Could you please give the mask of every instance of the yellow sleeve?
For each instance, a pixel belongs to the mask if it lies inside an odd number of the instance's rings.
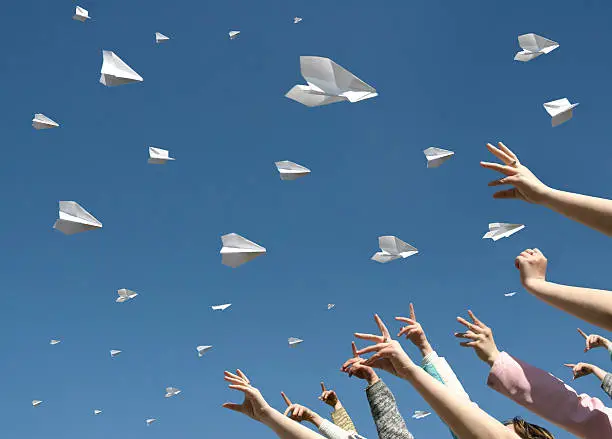
[[[341,409],[335,410],[331,413],[331,417],[334,424],[342,428],[343,430],[356,433],[357,431],[351,419],[346,410],[342,407]]]

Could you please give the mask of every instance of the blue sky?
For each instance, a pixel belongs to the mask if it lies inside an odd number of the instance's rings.
[[[588,360],[609,367],[606,352],[582,353],[583,341],[574,328],[594,329],[541,303],[522,290],[512,259],[525,248],[537,246],[550,258],[550,280],[602,288],[612,286],[607,238],[546,210],[518,202],[495,201],[486,183],[496,177],[477,163],[488,158],[485,142],[503,140],[549,186],[610,197],[609,108],[611,58],[605,49],[612,41],[609,20],[612,4],[603,0],[514,2],[284,1],[252,2],[82,1],[93,19],[86,23],[73,22],[74,2],[7,2],[0,20],[5,37],[0,72],[3,85],[1,115],[3,215],[0,287],[3,391],[0,400],[5,437],[118,438],[270,437],[273,433],[220,405],[242,397],[226,389],[222,371],[242,367],[272,405],[283,409],[279,391],[325,415],[330,411],[317,398],[321,379],[337,391],[363,436],[376,438],[362,384],[337,371],[349,354],[353,331],[374,332],[373,312],[378,312],[394,331],[393,316],[407,314],[410,300],[434,347],[449,360],[473,399],[496,418],[518,415],[549,426],[486,387],[487,367],[451,336],[468,307],[493,328],[500,348],[569,380],[562,363]],[[381,96],[364,102],[309,109],[285,98],[284,93],[301,80],[299,55],[328,56],[376,88]],[[448,437],[446,428],[435,416],[414,422],[409,414],[428,407],[408,384],[384,374],[415,437]],[[68,237],[52,229],[59,200],[76,200],[105,224],[102,230]],[[234,270],[220,264],[220,235],[234,231],[266,247],[269,254]],[[112,50],[144,77],[144,83],[108,89],[98,83],[102,49]],[[377,249],[378,235],[395,235],[419,248],[420,255],[382,266],[368,259]],[[518,34],[534,32],[560,42],[558,50],[526,64],[514,62]],[[572,121],[553,129],[541,103],[564,97],[580,104]],[[496,243],[481,240],[489,222],[524,222],[526,230]],[[313,175],[295,182],[280,182],[273,162],[287,159],[310,167]],[[438,169],[427,169],[422,151],[430,145],[455,150],[455,157]],[[177,160],[165,166],[147,166],[147,146],[168,148]],[[29,121],[38,111],[61,123],[61,129],[35,132]],[[606,399],[592,376],[577,381],[576,389]],[[140,294],[133,302],[115,304],[118,288],[131,288]],[[163,398],[165,386],[178,386],[184,393],[169,400]],[[201,360],[194,350],[198,344],[215,345]],[[155,46],[156,30],[173,38],[165,45]],[[225,313],[212,313],[210,305],[233,302]],[[288,336],[306,340],[298,349],[287,348]],[[243,31],[237,41],[227,39],[231,28]],[[124,353],[111,361],[109,349],[121,349]],[[43,407],[32,409],[31,399],[44,399]],[[159,418],[155,425],[145,428],[147,417]],[[48,346],[50,338],[63,339],[59,346]],[[515,289],[519,294],[509,300],[502,295]],[[558,439],[571,436],[553,427]],[[95,407],[105,411],[100,417],[90,414]],[[405,344],[415,361],[419,353]],[[294,15],[305,20],[294,26]]]

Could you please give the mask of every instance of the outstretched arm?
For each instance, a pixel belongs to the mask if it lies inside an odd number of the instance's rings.
[[[569,218],[601,232],[612,237],[612,200],[605,199],[567,192],[550,188],[543,183],[525,166],[521,164],[517,156],[500,141],[497,147],[487,143],[488,150],[505,164],[501,165],[497,163],[481,162],[482,167],[500,172],[506,177],[490,182],[488,186],[512,185],[513,188],[500,191],[494,194],[495,198],[521,199],[528,202],[544,206]]]
[[[329,405],[334,409],[331,414],[332,422],[346,431],[353,432],[357,431],[351,418],[346,410],[341,403],[335,391],[326,389],[325,384],[321,381],[321,386],[322,392],[319,399]]]
[[[547,260],[539,249],[527,249],[516,258],[515,263],[521,274],[521,281],[526,289],[533,295],[555,307],[571,314],[583,320],[608,330],[612,330],[612,292],[603,290],[569,286],[547,282],[546,277]]]

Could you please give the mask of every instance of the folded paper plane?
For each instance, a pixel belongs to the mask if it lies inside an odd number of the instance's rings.
[[[518,38],[519,44],[522,50],[516,54],[514,60],[523,62],[527,62],[540,56],[541,55],[546,54],[559,47],[558,43],[533,33],[521,35]]]
[[[430,415],[431,413],[426,411],[422,411],[416,410],[418,411],[414,411],[414,413],[412,416],[412,418],[417,419],[421,419],[426,417]]]
[[[295,24],[296,24],[302,21],[302,18],[298,17],[294,17],[293,21],[294,23]]]
[[[379,239],[379,246],[381,251],[374,254],[371,259],[380,263],[386,263],[401,258],[406,258],[413,255],[418,254],[418,250],[414,247],[394,236],[381,236]]]
[[[42,402],[43,401],[37,400],[33,400],[32,402],[32,406],[35,407],[39,406]]]
[[[119,289],[117,292],[118,296],[116,299],[117,304],[118,303],[122,303],[132,299],[139,295],[138,294],[138,293],[128,289]]]
[[[54,128],[59,127],[59,124],[44,115],[44,114],[36,113],[32,121],[32,126],[37,130]]]
[[[91,230],[102,228],[102,224],[92,215],[77,203],[73,201],[59,201],[59,218],[54,224],[53,228],[58,230],[67,235],[70,235]]]
[[[222,248],[220,252],[222,256],[222,264],[235,268],[253,259],[266,253],[266,249],[251,241],[235,233],[232,233],[222,236]]]
[[[198,356],[201,357],[205,354],[204,353],[211,349],[212,349],[213,346],[197,346],[197,348]]]
[[[102,410],[94,409],[93,412],[94,415],[98,415],[102,413]]]
[[[231,304],[221,304],[223,305],[219,305],[211,306],[212,310],[218,310],[223,311],[231,306]]]
[[[79,6],[76,6],[76,8],[75,15],[72,17],[74,21],[75,20],[83,22],[91,18],[88,13],[88,11],[83,8]]]
[[[331,303],[327,305],[327,309],[330,310],[335,307],[335,304],[331,304]]]
[[[235,39],[239,36],[240,32],[241,31],[236,31],[234,30],[229,32],[229,36],[231,40]]]
[[[112,51],[103,50],[103,64],[101,70],[100,84],[101,83],[106,86],[116,86],[138,82],[142,82],[143,78],[131,68]]]
[[[149,147],[149,157],[148,164],[163,164],[176,159],[169,157],[169,151],[159,148],[153,147]]]
[[[310,174],[312,172],[307,168],[295,163],[286,160],[284,161],[275,162],[278,172],[279,170],[281,180],[295,180]]]
[[[454,152],[447,150],[435,147],[430,147],[423,151],[427,160],[427,168],[436,168],[449,159],[454,155]]]
[[[146,421],[145,421],[147,426],[148,426],[155,422],[157,420],[154,418],[148,418],[150,419],[146,419]]]
[[[110,354],[112,358],[113,358],[117,356],[123,351],[120,350],[110,350]]]
[[[511,297],[517,294],[516,292],[511,292],[509,293],[505,293],[504,296],[507,297]]]
[[[375,89],[330,59],[316,56],[300,56],[301,75],[306,79],[307,85],[295,85],[285,96],[306,106],[313,107],[330,104],[337,102],[346,101],[353,103],[372,98],[378,95]]]
[[[156,32],[155,35],[156,43],[159,44],[169,40],[170,38],[164,35],[159,32]]]
[[[565,98],[553,101],[543,104],[545,109],[549,114],[552,118],[551,123],[553,127],[555,127],[569,120],[573,117],[573,109],[580,104],[571,104],[569,100]]]
[[[166,389],[165,398],[169,398],[178,395],[182,391],[177,388],[171,387],[167,387]]]
[[[500,223],[489,223],[489,231],[484,235],[482,239],[491,239],[494,241],[511,236],[512,235],[525,228],[525,225],[518,224]]]
[[[52,339],[50,342],[50,345],[56,345],[60,343],[61,341],[56,339]]]
[[[288,343],[290,347],[294,347],[303,342],[304,341],[298,338],[292,337],[288,339]]]

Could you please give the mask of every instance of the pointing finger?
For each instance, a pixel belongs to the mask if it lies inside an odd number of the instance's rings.
[[[291,402],[284,392],[281,391],[281,395],[287,405],[287,406],[291,406],[292,404]]]

